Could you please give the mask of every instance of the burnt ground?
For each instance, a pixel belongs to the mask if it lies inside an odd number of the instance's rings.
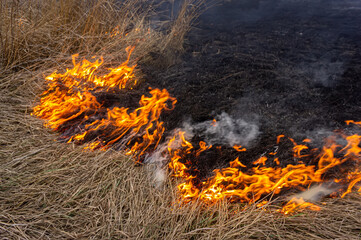
[[[167,69],[158,69],[153,66],[142,66],[146,78],[146,87],[165,88],[179,100],[175,109],[163,117],[168,130],[180,127],[185,120],[190,119],[195,123],[211,120],[224,111],[235,119],[242,119],[259,125],[260,134],[249,145],[249,157],[254,159],[275,145],[277,135],[284,134],[299,140],[309,137],[317,140],[318,136],[336,129],[345,127],[344,121],[350,119],[361,120],[361,4],[354,1],[228,1],[210,9],[201,16],[196,26],[188,35],[184,53],[178,63]],[[197,164],[202,170],[222,166],[234,157],[211,157]]]

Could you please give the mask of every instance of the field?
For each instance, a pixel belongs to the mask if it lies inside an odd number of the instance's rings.
[[[226,200],[207,205],[200,201],[182,202],[177,191],[177,181],[170,171],[164,184],[157,188],[152,180],[152,166],[135,163],[134,159],[114,149],[87,151],[80,145],[58,141],[59,134],[43,126],[44,121],[31,115],[33,107],[39,102],[39,96],[46,87],[44,77],[55,71],[71,67],[71,55],[76,54],[89,59],[93,56],[103,56],[107,67],[118,65],[128,57],[124,49],[131,44],[136,46],[129,61],[137,66],[134,72],[143,85],[135,91],[141,95],[149,86],[170,88],[170,92],[181,102],[175,112],[164,117],[169,130],[179,125],[185,112],[189,113],[195,121],[203,121],[209,118],[212,110],[219,113],[236,107],[236,101],[239,94],[246,97],[254,88],[261,106],[251,104],[248,108],[259,108],[270,116],[271,122],[260,118],[265,136],[261,141],[266,149],[277,133],[291,133],[292,123],[306,133],[309,125],[318,126],[331,118],[327,124],[329,128],[341,126],[341,115],[346,118],[360,117],[358,92],[360,85],[359,49],[350,41],[339,42],[338,52],[347,52],[352,58],[349,63],[351,73],[344,78],[349,85],[342,85],[347,97],[343,98],[338,95],[337,87],[325,93],[327,104],[322,100],[310,100],[320,92],[302,85],[305,91],[302,95],[308,105],[302,110],[296,109],[298,121],[294,121],[293,106],[276,104],[275,99],[292,99],[286,91],[269,98],[271,107],[267,110],[261,97],[265,88],[275,89],[267,79],[278,77],[273,73],[281,70],[272,66],[273,56],[258,56],[251,51],[235,58],[243,60],[227,62],[227,57],[236,55],[237,51],[229,53],[222,42],[231,43],[232,49],[237,49],[240,41],[246,47],[254,40],[254,36],[244,35],[236,39],[217,29],[211,42],[201,33],[197,34],[197,19],[207,6],[203,1],[188,0],[178,9],[179,14],[167,20],[157,19],[159,7],[136,0],[122,1],[101,0],[97,1],[45,0],[41,1],[2,1],[0,7],[1,20],[0,27],[0,110],[2,118],[0,125],[0,239],[361,239],[361,196],[357,193],[350,194],[344,198],[326,198],[317,204],[323,208],[319,211],[304,211],[288,216],[272,210],[281,208],[276,198],[269,202],[265,208],[257,208],[256,204],[232,203]],[[231,87],[239,81],[239,77],[247,78],[247,69],[257,69],[258,79],[251,84],[247,83],[234,89],[245,89],[241,94]],[[291,76],[290,64],[283,59],[297,62],[301,51],[296,51],[282,57],[282,71]],[[260,33],[257,37],[276,49],[292,47],[274,38],[268,32],[269,40]],[[206,95],[218,88],[219,93],[209,102],[203,101]],[[275,110],[284,117],[284,125],[270,115]],[[210,159],[207,168],[224,164]],[[253,152],[257,153],[263,150],[259,145],[253,145]],[[228,85],[217,88],[224,79],[229,79]],[[322,44],[324,52],[335,46]],[[322,120],[310,117],[306,119],[305,115],[320,116]],[[315,29],[328,28],[320,23]],[[224,95],[229,94],[226,99],[231,103],[226,106]],[[220,80],[207,83],[208,78]],[[336,97],[341,103],[330,101]],[[316,43],[310,47],[319,49]],[[238,30],[241,34],[247,28]],[[313,60],[305,59],[304,64]],[[350,86],[357,90],[352,93]]]

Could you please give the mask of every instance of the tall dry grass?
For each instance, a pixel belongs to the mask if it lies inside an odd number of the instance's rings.
[[[168,28],[161,31],[156,30],[150,21],[154,15],[161,14],[155,11],[157,4],[152,4],[152,1],[136,0],[82,0],[78,1],[72,0],[32,0],[28,1],[18,0],[5,0],[0,2],[0,13],[1,17],[0,26],[0,63],[3,69],[17,69],[50,62],[57,58],[66,58],[75,53],[82,55],[101,54],[113,58],[120,55],[124,56],[124,49],[130,45],[137,45],[133,56],[139,60],[148,56],[151,51],[160,54],[171,54],[175,52],[179,52],[182,48],[184,37],[188,31],[191,24],[204,6],[202,0],[185,0],[176,18],[169,20]]]
[[[142,7],[143,0],[123,1],[120,5],[115,1],[84,1],[64,0],[20,1],[2,1],[0,12],[4,21],[0,22],[1,56],[0,83],[0,239],[359,239],[361,235],[360,228],[361,223],[360,196],[352,195],[346,199],[329,199],[321,212],[306,212],[291,216],[284,216],[274,212],[257,209],[253,206],[242,212],[242,205],[221,202],[213,206],[205,206],[200,203],[180,205],[174,183],[171,177],[165,186],[160,189],[153,187],[147,167],[136,167],[132,160],[118,152],[106,151],[85,152],[78,146],[55,142],[56,135],[43,127],[41,121],[29,115],[34,100],[41,89],[44,73],[53,71],[55,66],[74,53],[85,55],[101,54],[111,60],[124,59],[124,47],[136,42],[138,51],[133,54],[138,60],[149,61],[154,59],[148,55],[153,52],[170,56],[175,52],[181,51],[183,39],[192,21],[199,13],[200,2],[186,2],[179,15],[166,30],[159,31],[150,27],[148,19],[154,12],[155,6]],[[118,25],[119,33],[116,37],[109,36]],[[147,40],[141,40],[148,34]]]

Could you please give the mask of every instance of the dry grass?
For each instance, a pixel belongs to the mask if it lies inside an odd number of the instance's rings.
[[[68,58],[70,54],[80,53],[80,55],[102,55],[106,58],[119,60],[119,57],[124,55],[124,49],[130,45],[135,45],[136,49],[133,55],[138,61],[148,58],[150,53],[156,53],[164,57],[168,60],[174,57],[174,53],[182,50],[184,36],[189,29],[191,24],[204,6],[202,0],[185,0],[179,13],[176,18],[167,22],[168,27],[159,32],[149,20],[158,14],[154,9],[158,7],[141,0],[84,0],[80,1],[70,0],[35,0],[31,1],[13,0],[5,0],[0,3],[0,13],[2,21],[0,23],[0,66],[4,69],[19,69],[41,64],[48,63],[58,59]]]
[[[146,167],[136,167],[131,159],[124,157],[120,152],[108,151],[83,152],[80,147],[56,142],[56,135],[43,127],[41,121],[29,115],[30,111],[43,82],[43,73],[55,70],[51,66],[59,64],[63,58],[69,59],[69,54],[81,51],[85,55],[104,53],[111,59],[124,58],[123,47],[144,33],[133,27],[125,39],[102,40],[104,32],[113,28],[107,23],[114,21],[107,16],[114,8],[105,8],[107,1],[93,1],[87,12],[92,15],[91,9],[101,8],[104,12],[96,20],[82,15],[81,5],[75,5],[73,1],[57,1],[45,0],[41,9],[29,8],[34,16],[29,17],[30,24],[36,26],[19,34],[20,28],[16,26],[10,38],[4,28],[10,27],[2,22],[1,29],[2,67],[0,73],[0,113],[2,117],[0,124],[0,239],[7,239],[360,239],[361,213],[360,203],[361,197],[357,195],[351,195],[345,199],[329,199],[321,212],[307,212],[293,216],[286,216],[257,209],[251,206],[245,211],[240,210],[242,206],[223,202],[213,206],[206,207],[198,202],[179,207],[175,185],[172,179],[161,189],[154,188],[149,178],[149,173]],[[154,51],[171,53],[173,49],[181,49],[182,39],[191,21],[187,14],[196,12],[184,10],[183,18],[166,33],[153,31],[150,40],[163,38],[161,44],[156,45],[148,41],[137,46],[145,52],[134,53],[137,57],[147,59],[147,54]],[[1,14],[9,10],[17,12],[17,7],[27,6],[28,2],[14,1],[11,8],[5,8],[10,2],[2,3]],[[55,11],[56,9],[64,11],[57,14],[51,13],[56,17],[51,22],[50,13],[46,14],[46,21],[38,21],[37,12]],[[146,19],[139,16],[136,27],[148,32]],[[12,12],[4,17],[14,25],[20,14],[11,20]],[[170,40],[172,36],[181,36],[178,43]],[[55,28],[62,22],[69,30]],[[110,56],[111,49],[120,56]],[[56,7],[44,3],[57,3]],[[64,40],[61,32],[66,31]],[[60,3],[73,4],[64,6]],[[79,25],[73,24],[80,21]]]

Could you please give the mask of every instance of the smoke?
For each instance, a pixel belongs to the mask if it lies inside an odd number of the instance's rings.
[[[159,145],[155,151],[145,157],[144,163],[146,163],[148,175],[156,188],[160,188],[163,184],[166,179],[167,175],[166,172],[165,165],[167,158],[166,151],[167,147],[167,143],[162,143],[164,144]]]
[[[180,148],[182,142],[180,138],[176,138],[170,144],[169,141],[176,133],[180,131],[180,129],[175,129],[172,134],[168,137],[164,143],[158,145],[157,149],[150,154],[145,157],[144,163],[146,163],[148,175],[156,188],[160,188],[164,183],[167,178],[167,170],[166,164],[169,159],[167,148],[176,149]],[[189,139],[193,136],[186,132],[185,137],[187,139]]]
[[[308,202],[314,202],[320,200],[322,197],[327,196],[336,191],[340,189],[340,186],[336,186],[334,182],[330,182],[332,183],[326,183],[319,185],[314,186],[308,189],[307,191],[290,196],[289,199],[290,200],[294,198],[297,199],[302,199]]]
[[[312,131],[307,131],[306,133],[308,138],[312,140],[311,141],[314,145],[318,146],[322,146],[324,143],[325,139],[326,139],[329,137],[334,135],[334,132],[330,130],[323,128]]]
[[[217,116],[216,116],[215,120],[202,122],[203,123],[192,124],[188,121],[183,124],[183,130],[190,135],[196,134],[204,138],[206,143],[210,145],[215,145],[215,144],[232,146],[237,145],[247,146],[253,141],[257,138],[260,133],[259,128],[257,124],[248,122],[242,119],[234,119],[226,113],[223,113]]]
[[[312,148],[319,148],[323,146],[325,146],[331,143],[334,143],[338,145],[346,145],[348,141],[344,139],[341,134],[336,131],[332,131],[328,129],[324,128],[320,128],[312,131],[308,131],[301,133],[295,133],[295,137],[302,139],[307,138],[311,140],[309,144]],[[354,134],[354,130],[353,132],[351,127],[349,130],[351,135]]]
[[[176,139],[170,143],[169,144],[169,140],[174,137],[176,133],[180,131],[185,131],[182,129],[174,129],[171,134],[167,137],[165,142],[159,145],[158,146],[156,150],[152,152],[152,154],[146,156],[144,162],[147,163],[161,165],[166,161],[168,157],[166,153],[168,147],[172,149],[177,149],[181,147],[182,140],[178,138],[174,138]],[[185,132],[185,138],[188,139],[192,138],[193,134],[189,132]]]
[[[164,144],[160,145],[153,153],[147,156],[146,157],[144,162],[146,163],[148,175],[153,184],[156,188],[160,188],[164,183],[167,177],[166,167],[165,164],[167,159],[166,150],[167,146],[164,142]]]
[[[296,72],[302,78],[308,81],[312,86],[319,87],[335,87],[341,78],[345,70],[345,61],[347,64],[348,60],[344,59],[341,61],[332,61],[332,56],[327,56],[321,58],[317,61],[311,63],[303,62],[305,63],[300,63],[292,69],[294,75]],[[338,57],[339,53],[335,52],[334,51],[333,55]]]
[[[333,87],[337,80],[338,79],[340,78],[344,71],[342,62],[332,62],[334,63],[328,62],[322,62],[314,65],[312,69],[314,74],[314,78],[313,79],[316,84],[320,84],[325,87]]]
[[[185,133],[184,136],[187,140],[191,140],[196,135],[203,138],[208,145],[216,145],[214,144],[231,146],[238,145],[247,146],[253,142],[258,137],[260,133],[258,125],[241,119],[235,119],[223,112],[223,113],[215,117],[215,120],[211,120],[199,123],[192,124],[190,120],[183,123],[183,127],[180,129],[175,129],[172,134],[168,137],[164,143],[159,145],[155,151],[147,156],[144,161],[148,167],[148,173],[152,180],[154,185],[158,188],[162,186],[167,177],[166,164],[169,159],[166,148],[177,149],[181,147],[182,139],[176,138],[169,146],[169,141],[177,132],[181,131]]]

